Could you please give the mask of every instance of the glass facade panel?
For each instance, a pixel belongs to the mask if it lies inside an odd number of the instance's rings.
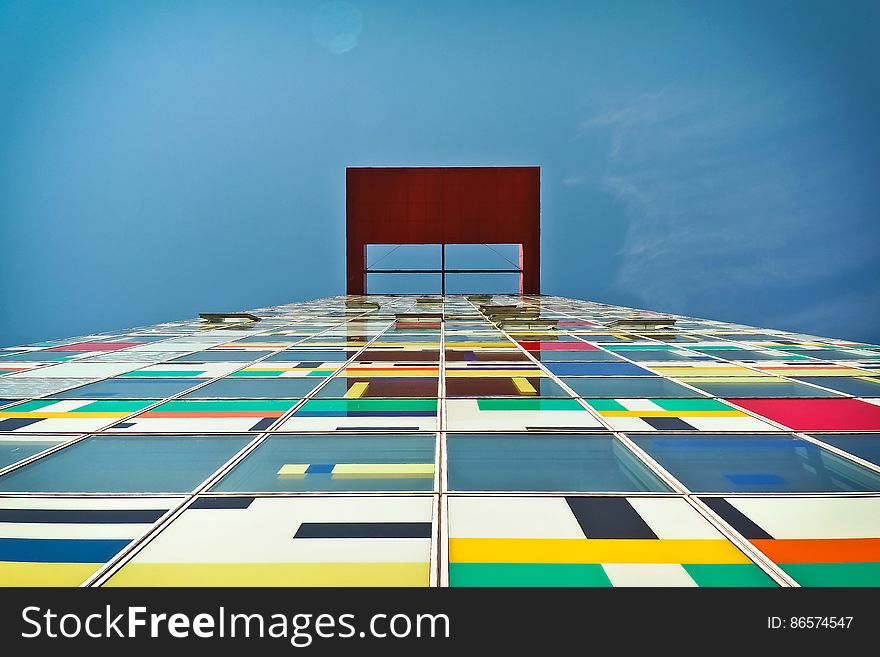
[[[0,584],[107,585],[251,585],[670,586],[878,585],[880,474],[880,350],[872,345],[656,313],[555,296],[479,294],[340,296],[247,311],[261,321],[215,326],[199,318],[4,349],[0,372]],[[97,570],[140,536],[145,544],[92,582]],[[62,525],[82,544],[39,543]],[[156,522],[171,510],[176,518],[159,532]],[[803,431],[821,444],[797,437]]]
[[[520,436],[513,434],[456,434],[447,437],[448,452],[449,486],[451,491],[563,491],[567,492],[626,491],[666,491],[667,487],[613,436],[591,435],[540,435]]]
[[[69,440],[69,438],[63,438],[48,436],[30,436],[13,434],[11,435],[0,435],[0,468],[14,464]]]
[[[274,436],[263,443],[210,490],[218,492],[329,492],[366,491],[429,491],[434,489],[436,440],[433,436],[403,435],[326,435]]]
[[[632,435],[633,441],[694,492],[778,492],[789,493],[812,492],[880,492],[880,475],[825,450],[812,443],[791,436],[753,435],[710,435],[694,436],[672,435],[640,436]]]
[[[205,479],[250,441],[248,436],[198,436],[178,437],[158,435],[141,435],[137,436],[104,436],[92,437],[0,476],[0,492],[104,493],[137,493],[188,492]]]

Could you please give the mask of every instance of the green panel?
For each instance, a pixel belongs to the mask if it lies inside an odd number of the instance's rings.
[[[803,586],[879,587],[880,587],[880,562],[860,562],[858,563],[822,563],[800,564],[779,564],[787,573]]]
[[[524,563],[449,563],[450,586],[469,587],[538,587],[542,586],[561,587],[608,587],[612,585],[601,564],[546,564]]]
[[[777,587],[775,581],[755,564],[682,564],[685,570],[700,587]]]
[[[542,411],[585,410],[575,399],[521,399],[513,398],[507,399],[494,398],[490,399],[477,399],[479,411]]]
[[[284,373],[280,371],[238,371],[230,374],[229,377],[243,378],[266,377],[277,377]]]

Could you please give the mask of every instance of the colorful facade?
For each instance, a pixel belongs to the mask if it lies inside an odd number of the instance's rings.
[[[260,321],[235,316],[224,321],[185,320],[0,350],[0,585],[122,586],[229,585],[282,586],[880,586],[880,346],[644,311],[552,296],[350,296],[247,311]]]

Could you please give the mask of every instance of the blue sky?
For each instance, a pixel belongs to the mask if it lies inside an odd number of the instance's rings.
[[[0,7],[0,329],[0,344],[14,344],[192,316],[201,310],[248,308],[341,293],[344,286],[344,168],[355,165],[540,165],[542,169],[542,288],[549,293],[867,341],[880,341],[880,71],[880,6],[875,2],[516,2],[429,2],[357,1],[341,5],[291,0],[127,2],[4,1]]]

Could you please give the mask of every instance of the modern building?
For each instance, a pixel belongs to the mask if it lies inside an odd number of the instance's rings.
[[[3,349],[0,369],[0,584],[92,586],[142,585],[597,586],[880,586],[880,346],[541,295],[538,257],[539,173],[536,168],[503,169],[352,169],[348,176],[348,295],[203,317]],[[424,286],[426,294],[370,294],[389,286]],[[416,260],[397,258],[410,249]]]

